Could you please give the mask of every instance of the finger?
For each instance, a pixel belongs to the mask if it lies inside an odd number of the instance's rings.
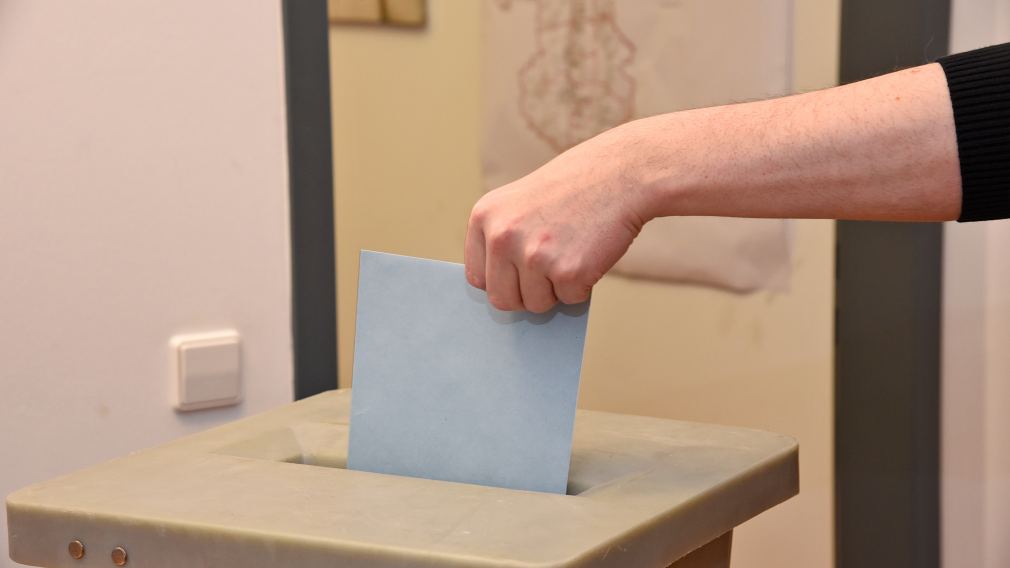
[[[520,289],[522,301],[526,310],[536,313],[543,313],[549,310],[559,301],[555,295],[553,287],[549,279],[542,274],[530,271],[524,271],[520,273]]]
[[[565,289],[557,291],[557,296],[560,302],[569,305],[582,303],[588,301],[591,293],[591,288],[587,287],[579,287],[577,288]]]
[[[550,280],[558,300],[565,304],[576,304],[584,302],[588,300],[590,296],[592,285],[587,283],[576,274],[568,272],[561,272],[563,273],[553,275]]]
[[[485,264],[485,249],[486,245],[483,230],[479,222],[472,215],[467,228],[464,250],[465,272],[468,282],[476,288],[485,289],[486,285]]]
[[[505,257],[501,255],[493,255],[489,257],[486,269],[486,283],[489,302],[496,308],[500,310],[523,310],[523,304],[520,292],[518,273],[514,265]]]

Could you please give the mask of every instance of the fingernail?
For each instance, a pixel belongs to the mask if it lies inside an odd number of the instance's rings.
[[[479,289],[483,289],[483,287],[479,280],[472,274],[468,270],[466,273],[466,278],[469,284],[474,287]]]

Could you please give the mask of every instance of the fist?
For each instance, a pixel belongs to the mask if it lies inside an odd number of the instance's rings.
[[[528,176],[487,193],[475,205],[470,215],[464,252],[467,278],[471,285],[486,290],[491,304],[501,310],[526,310],[539,313],[549,310],[558,302],[572,304],[587,301],[593,287],[627,250],[645,223],[640,189],[626,174],[625,161],[613,144],[601,139],[593,139],[564,153]]]

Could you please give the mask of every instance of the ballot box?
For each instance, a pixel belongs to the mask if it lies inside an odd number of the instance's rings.
[[[798,493],[798,446],[792,438],[754,430],[588,411],[578,411],[567,494],[542,493],[357,471],[345,469],[351,390],[333,391],[17,491],[6,500],[11,558],[22,564],[49,567],[137,566],[150,568],[207,567],[277,568],[508,567],[730,567],[731,535],[734,527]]]

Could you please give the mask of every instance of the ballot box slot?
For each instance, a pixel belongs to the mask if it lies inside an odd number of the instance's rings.
[[[218,448],[214,453],[239,457],[312,466],[345,469],[347,465],[348,425],[323,422],[304,422],[295,425],[266,431],[245,439]],[[652,462],[648,459],[637,459],[633,456],[615,456],[610,453],[594,451],[576,447],[573,451],[566,494],[570,496],[577,496],[621,481],[647,471]]]

